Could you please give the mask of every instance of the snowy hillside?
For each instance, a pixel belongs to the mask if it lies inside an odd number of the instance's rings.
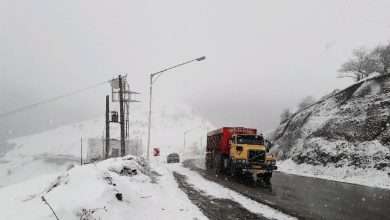
[[[83,137],[83,143],[84,149],[83,158],[87,156],[88,138],[102,139],[104,128],[104,118],[97,118],[99,119],[85,121],[75,124],[64,126],[41,133],[9,140],[8,142],[16,145],[2,156],[0,154],[0,187],[20,182],[33,177],[65,170],[70,164],[80,164],[80,153],[81,137]],[[152,147],[156,146],[160,147],[162,156],[172,152],[176,152],[183,153],[183,134],[185,130],[193,129],[186,137],[188,146],[193,146],[200,148],[205,145],[204,141],[201,137],[205,135],[208,129],[213,128],[210,123],[193,114],[190,108],[176,105],[156,108],[153,114],[152,141]],[[131,138],[140,138],[144,148],[146,144],[147,120],[146,110],[134,107],[131,113],[130,132]],[[111,135],[115,138],[119,137],[119,126],[114,124],[111,127]],[[102,145],[97,147],[102,149]]]
[[[318,176],[326,178],[368,185],[390,188],[390,76],[382,76],[359,82],[341,91],[327,97],[295,114],[277,128],[273,135],[275,146],[273,150],[284,162],[280,162],[280,167],[282,171],[305,175]]]

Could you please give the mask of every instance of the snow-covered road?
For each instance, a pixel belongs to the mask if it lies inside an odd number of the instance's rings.
[[[178,164],[166,165],[173,173],[181,188],[186,192],[189,197],[202,211],[205,215],[211,219],[248,219],[246,220],[255,219],[281,219],[290,220],[296,219],[268,206],[261,204],[238,193],[214,182],[208,180],[197,173],[188,169]]]

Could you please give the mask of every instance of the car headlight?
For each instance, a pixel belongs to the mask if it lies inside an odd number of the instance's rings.
[[[273,166],[274,165],[276,164],[276,160],[272,160],[271,162]]]

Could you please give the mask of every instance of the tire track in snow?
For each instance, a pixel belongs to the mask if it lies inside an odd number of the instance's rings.
[[[236,220],[240,219],[245,220],[268,220],[264,217],[251,212],[243,207],[238,203],[234,201],[227,199],[223,199],[215,198],[211,196],[205,194],[205,192],[196,190],[191,184],[187,182],[187,176],[183,175],[173,171],[173,176],[174,176],[179,186],[179,188],[185,192],[190,200],[202,211],[205,216],[212,220]]]

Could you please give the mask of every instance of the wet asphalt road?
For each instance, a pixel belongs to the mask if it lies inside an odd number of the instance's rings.
[[[306,219],[353,220],[359,220],[390,219],[390,190],[369,187],[320,179],[287,174],[279,172],[275,172],[272,179],[272,188],[267,188],[256,186],[222,175],[216,176],[213,171],[206,171],[196,166],[197,162],[193,160],[188,160],[183,163],[185,167],[187,167],[196,171],[206,178],[238,192],[252,199],[278,209],[283,212],[302,219]]]
[[[192,202],[194,204],[199,207],[203,214],[211,220],[236,220],[240,219],[244,220],[268,220],[267,218],[251,212],[243,207],[238,203],[234,201],[227,199],[221,199],[215,198],[205,194],[204,192],[196,190],[192,185],[187,182],[186,176],[173,172],[173,174],[178,184],[180,189],[184,191]]]

